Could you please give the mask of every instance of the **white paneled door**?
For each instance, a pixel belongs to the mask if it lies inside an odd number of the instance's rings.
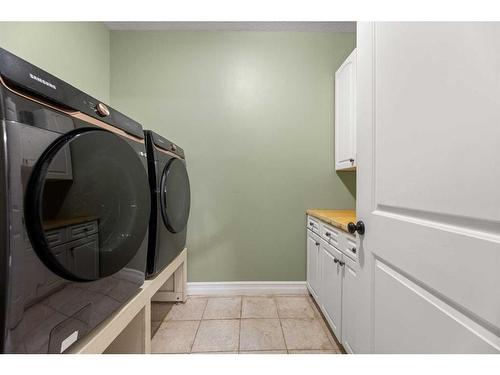
[[[366,234],[358,237],[358,247],[363,273],[358,278],[363,315],[360,326],[366,334],[361,346],[363,351],[382,353],[487,353],[500,351],[500,23],[363,23],[358,25],[357,62],[357,114],[358,198],[357,217],[365,222]]]

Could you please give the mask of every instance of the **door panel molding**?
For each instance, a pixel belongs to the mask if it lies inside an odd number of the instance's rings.
[[[452,23],[448,24],[430,23],[413,24],[399,23],[378,23],[373,26],[372,74],[373,100],[372,174],[375,204],[435,211],[456,216],[487,219],[499,223],[500,219],[497,166],[500,161],[500,154],[496,152],[500,117],[498,93],[499,88],[500,49],[492,42],[500,37],[499,23]]]
[[[500,223],[496,221],[483,219],[466,217],[455,215],[420,210],[408,208],[377,204],[372,214],[383,217],[389,218],[432,228],[438,229],[452,233],[477,238],[483,240],[500,243]]]
[[[374,282],[375,306],[373,311],[375,351],[382,352],[391,347],[391,343],[386,341],[387,335],[378,342],[377,329],[387,329],[385,321],[392,320],[393,325],[397,320],[406,325],[411,325],[410,321],[426,320],[425,325],[429,332],[423,334],[428,336],[427,340],[429,345],[436,345],[432,353],[462,352],[469,353],[500,352],[500,337],[485,328],[427,289],[417,284],[380,259],[375,257],[374,266]],[[410,335],[422,335],[418,331],[419,324],[415,324],[416,330],[406,329],[403,333],[393,330],[392,335],[404,334],[409,335],[405,339],[392,344],[402,345],[403,352],[418,352],[418,344]],[[397,310],[398,306],[391,306],[388,300],[389,290],[399,295],[398,301],[405,300],[406,304],[403,308],[406,313],[403,320]],[[449,336],[449,334],[459,335],[462,342],[456,342],[458,337]],[[398,320],[391,319],[392,312],[398,315]],[[421,352],[427,352],[428,348],[424,347]],[[379,288],[383,288],[383,292],[379,293]],[[377,327],[381,324],[385,327]]]

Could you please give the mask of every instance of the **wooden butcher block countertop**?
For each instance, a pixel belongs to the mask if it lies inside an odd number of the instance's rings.
[[[307,209],[307,214],[320,220],[335,227],[339,228],[345,231],[348,231],[347,226],[349,222],[356,222],[356,214],[355,210],[342,210],[320,209]]]

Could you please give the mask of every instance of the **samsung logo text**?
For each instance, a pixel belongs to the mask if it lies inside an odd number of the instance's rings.
[[[53,89],[56,89],[56,86],[53,84],[49,82],[48,82],[41,78],[30,73],[29,75],[31,79],[35,80]]]

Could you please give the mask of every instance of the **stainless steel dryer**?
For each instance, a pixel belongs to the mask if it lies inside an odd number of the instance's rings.
[[[144,281],[145,273],[150,202],[144,134],[141,125],[59,79],[0,48],[0,242],[0,353],[62,353],[83,337],[136,293]]]

